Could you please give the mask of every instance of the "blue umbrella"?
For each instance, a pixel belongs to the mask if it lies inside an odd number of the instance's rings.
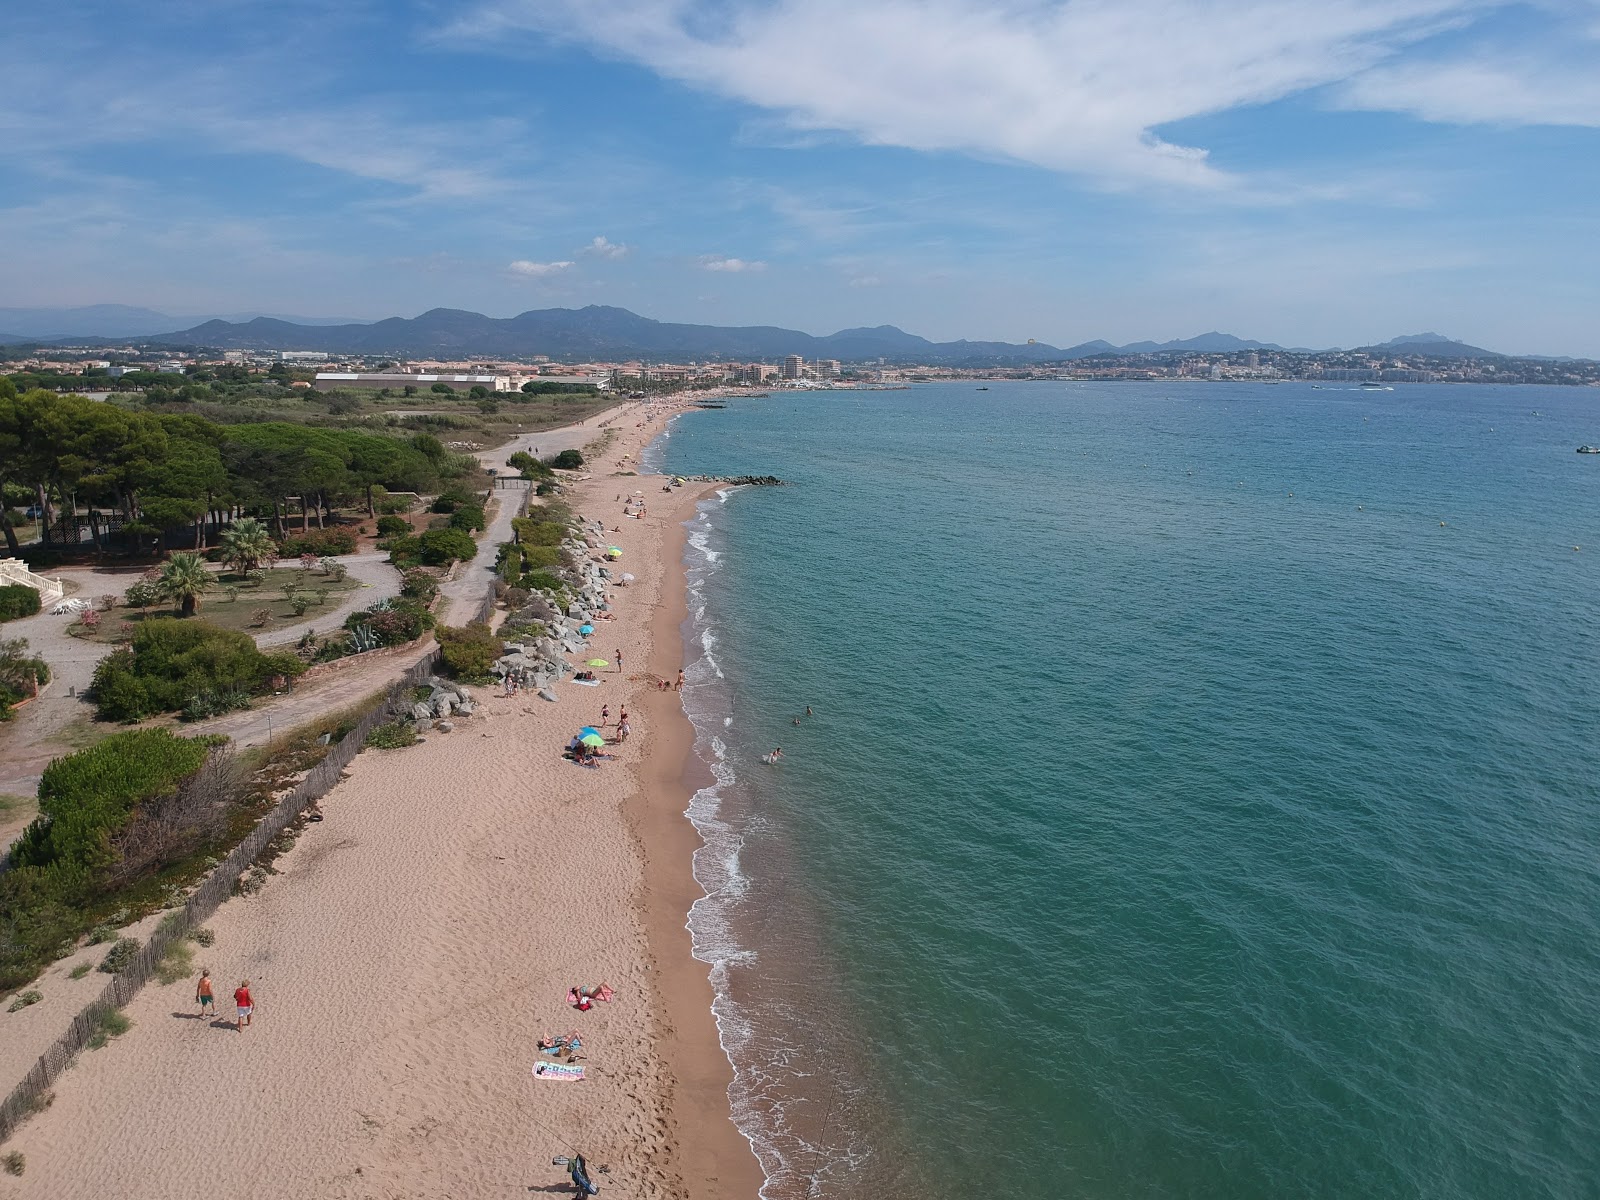
[[[593,634],[595,628],[590,624],[586,623],[580,626],[579,631],[580,634],[586,636]]]
[[[579,732],[579,738],[588,735],[604,736],[599,731],[592,727],[584,727]]]

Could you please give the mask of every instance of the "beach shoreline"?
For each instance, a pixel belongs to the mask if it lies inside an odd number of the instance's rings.
[[[26,1177],[6,1182],[6,1196],[96,1194],[157,1198],[199,1187],[245,1196],[495,1195],[554,1186],[563,1176],[550,1157],[580,1149],[615,1187],[637,1197],[755,1198],[765,1178],[729,1107],[732,1067],[718,1037],[707,966],[692,957],[686,917],[700,891],[692,867],[698,836],[686,815],[694,766],[694,729],[671,683],[683,661],[686,523],[717,484],[663,489],[664,477],[624,475],[681,405],[649,407],[615,433],[567,498],[574,512],[604,525],[636,580],[613,594],[614,621],[601,622],[589,652],[612,659],[623,650],[630,673],[600,671],[596,689],[560,684],[558,704],[479,688],[475,715],[405,751],[361,753],[259,895],[229,900],[209,924],[217,943],[200,954],[229,995],[238,978],[251,978],[258,1018],[248,1030],[193,1017],[184,984],[146,986],[125,1009],[135,1026],[58,1082],[54,1104],[10,1139],[28,1157]],[[585,771],[558,757],[573,728],[599,721],[600,706],[630,709],[634,737],[610,749],[623,760]],[[529,1081],[539,1034],[581,1028],[588,1078],[577,1088]],[[604,981],[618,998],[579,1015],[560,1001],[568,985]],[[614,498],[641,494],[650,515],[626,520]],[[45,972],[46,989],[89,952],[78,952]],[[29,1010],[31,1020],[61,1020],[46,1003]]]
[[[665,1020],[663,1048],[676,1089],[667,1106],[675,1132],[676,1174],[685,1181],[691,1196],[718,1200],[756,1197],[765,1179],[751,1144],[735,1125],[729,1104],[734,1069],[722,1045],[713,1010],[714,993],[707,964],[694,958],[687,920],[690,908],[704,893],[693,872],[693,855],[703,842],[686,814],[692,796],[712,778],[695,754],[696,732],[676,690],[644,694],[641,709],[655,716],[650,754],[641,772],[640,788],[625,809],[639,844],[644,876],[641,912],[649,948],[653,983]],[[672,564],[651,625],[652,661],[661,663],[660,676],[670,679],[684,662],[683,632],[688,620],[685,551],[688,531],[680,521],[666,540],[662,556]]]

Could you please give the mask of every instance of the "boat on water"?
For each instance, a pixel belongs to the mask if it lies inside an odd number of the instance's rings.
[[[1600,446],[1585,444],[1577,448],[1576,452],[1580,454],[1600,454]]]
[[[990,389],[986,386],[980,386],[974,390],[981,391],[986,391]]]
[[[1369,382],[1365,382],[1361,384],[1360,390],[1369,391],[1382,391],[1391,392],[1395,389],[1391,386],[1379,383]]]

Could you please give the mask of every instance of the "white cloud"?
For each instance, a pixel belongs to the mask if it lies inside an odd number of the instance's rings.
[[[729,273],[758,272],[766,269],[766,263],[761,261],[746,260],[734,257],[703,256],[700,260],[700,265],[704,270]]]
[[[603,236],[597,236],[580,252],[586,255],[614,260],[619,260],[627,256],[632,250],[627,244],[613,243]]]
[[[1154,181],[1216,188],[1232,181],[1209,162],[1206,150],[1165,140],[1156,131],[1177,121],[1277,99],[1342,81],[1382,63],[1447,25],[1463,23],[1494,0],[974,0],[792,0],[734,8],[718,0],[494,0],[454,30],[459,35],[510,37],[521,31],[566,37],[701,88],[780,114],[794,130],[843,130],[863,142],[1021,161],[1118,183]]]
[[[880,286],[883,282],[878,276],[872,275],[865,275],[852,278],[848,281],[848,286],[855,288],[870,288]]]
[[[544,277],[562,272],[574,266],[574,261],[537,262],[528,260],[514,260],[508,266],[508,271],[515,275],[525,277]]]
[[[1453,61],[1397,64],[1367,72],[1351,81],[1340,92],[1340,101],[1349,108],[1410,113],[1427,121],[1458,124],[1553,125],[1600,127],[1600,75],[1592,62],[1586,65],[1486,56]]]

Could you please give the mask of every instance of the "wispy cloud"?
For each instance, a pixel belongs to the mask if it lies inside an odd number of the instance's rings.
[[[540,278],[561,273],[575,266],[573,261],[538,262],[527,260],[515,260],[508,264],[507,270],[514,275],[523,277]]]
[[[699,261],[700,268],[708,271],[730,273],[757,272],[765,270],[767,265],[764,261],[746,260],[734,257],[703,256]]]
[[[1340,101],[1349,108],[1404,112],[1432,122],[1463,124],[1600,126],[1600,69],[1593,53],[1586,64],[1484,55],[1455,61],[1403,64],[1372,70],[1351,81],[1340,91]]]
[[[610,242],[605,236],[597,236],[580,252],[585,255],[613,260],[620,260],[628,256],[632,248],[625,244],[615,243]]]
[[[798,0],[736,8],[717,0],[495,0],[458,25],[456,33],[514,37],[518,31],[565,37],[695,86],[780,114],[793,130],[841,130],[864,142],[1020,161],[1117,183],[1154,182],[1216,188],[1232,182],[1202,148],[1169,142],[1157,131],[1180,120],[1274,100],[1351,78],[1487,6],[1477,0],[1102,0],[878,0]]]

